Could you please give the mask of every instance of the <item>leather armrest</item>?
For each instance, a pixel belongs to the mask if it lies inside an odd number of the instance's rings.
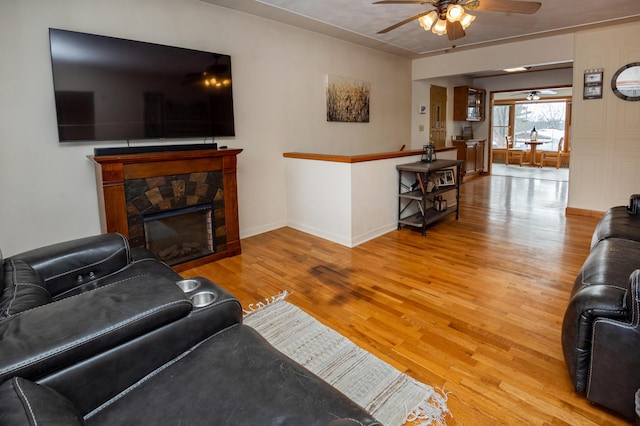
[[[47,289],[53,297],[77,286],[109,275],[127,266],[131,261],[131,251],[127,239],[120,234],[112,233],[92,236],[56,244],[36,249],[13,256],[11,258],[19,259],[30,265],[43,279]]]
[[[635,394],[640,385],[640,330],[640,270],[636,270],[631,275],[630,280],[633,317],[630,321],[618,321],[605,318],[597,319],[593,325],[593,344],[591,350],[590,374],[586,390],[587,398],[591,401],[604,406],[621,414],[628,419],[635,419]]]
[[[188,315],[192,309],[192,305],[178,286],[168,277],[151,273],[147,279],[130,282],[112,284],[65,299],[28,310],[0,321],[0,381],[17,375],[33,380],[118,345]]]
[[[629,314],[626,301],[627,297],[627,289],[606,285],[594,285],[580,289],[572,298],[566,311],[563,323],[562,340],[565,360],[576,391],[585,392],[589,371],[593,329],[594,321],[600,319],[629,320]]]
[[[60,425],[71,426],[84,424],[83,418],[70,401],[52,389],[21,378],[16,377],[5,382],[0,385],[0,422],[7,425],[18,426],[47,425]]]

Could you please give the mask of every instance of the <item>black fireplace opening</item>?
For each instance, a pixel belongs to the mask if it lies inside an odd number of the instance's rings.
[[[171,266],[189,261],[215,253],[215,245],[213,205],[209,203],[143,214],[143,223],[145,247],[161,260]]]

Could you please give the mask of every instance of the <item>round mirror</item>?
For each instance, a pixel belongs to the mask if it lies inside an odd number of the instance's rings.
[[[626,65],[619,69],[614,75],[612,79],[612,89],[615,94],[622,99],[630,101],[640,101],[640,62],[634,62]]]

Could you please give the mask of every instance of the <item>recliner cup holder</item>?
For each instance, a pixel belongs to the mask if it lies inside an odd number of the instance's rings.
[[[200,281],[193,279],[186,279],[184,280],[178,281],[177,280],[176,285],[183,290],[183,292],[187,293],[192,291],[200,287]]]
[[[191,278],[180,280],[175,283],[185,294],[191,302],[194,308],[201,308],[212,304],[217,298],[217,294],[215,285],[207,279],[199,277]]]
[[[189,297],[194,307],[203,307],[208,305],[214,302],[217,296],[212,292],[208,291],[202,291],[204,292],[199,292]]]

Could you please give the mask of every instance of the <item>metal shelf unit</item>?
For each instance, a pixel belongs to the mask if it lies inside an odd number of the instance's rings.
[[[430,163],[420,162],[396,165],[399,175],[399,183],[398,230],[403,225],[422,228],[422,236],[426,235],[426,226],[451,213],[456,213],[456,220],[459,220],[459,191],[461,179],[461,167],[464,162],[460,160],[436,160]],[[436,210],[434,200],[439,195],[444,195],[455,191],[455,205],[450,206],[445,210]],[[437,172],[441,172],[448,169],[453,169],[455,176],[455,181],[451,184],[438,186]],[[431,186],[429,182],[436,183]]]

